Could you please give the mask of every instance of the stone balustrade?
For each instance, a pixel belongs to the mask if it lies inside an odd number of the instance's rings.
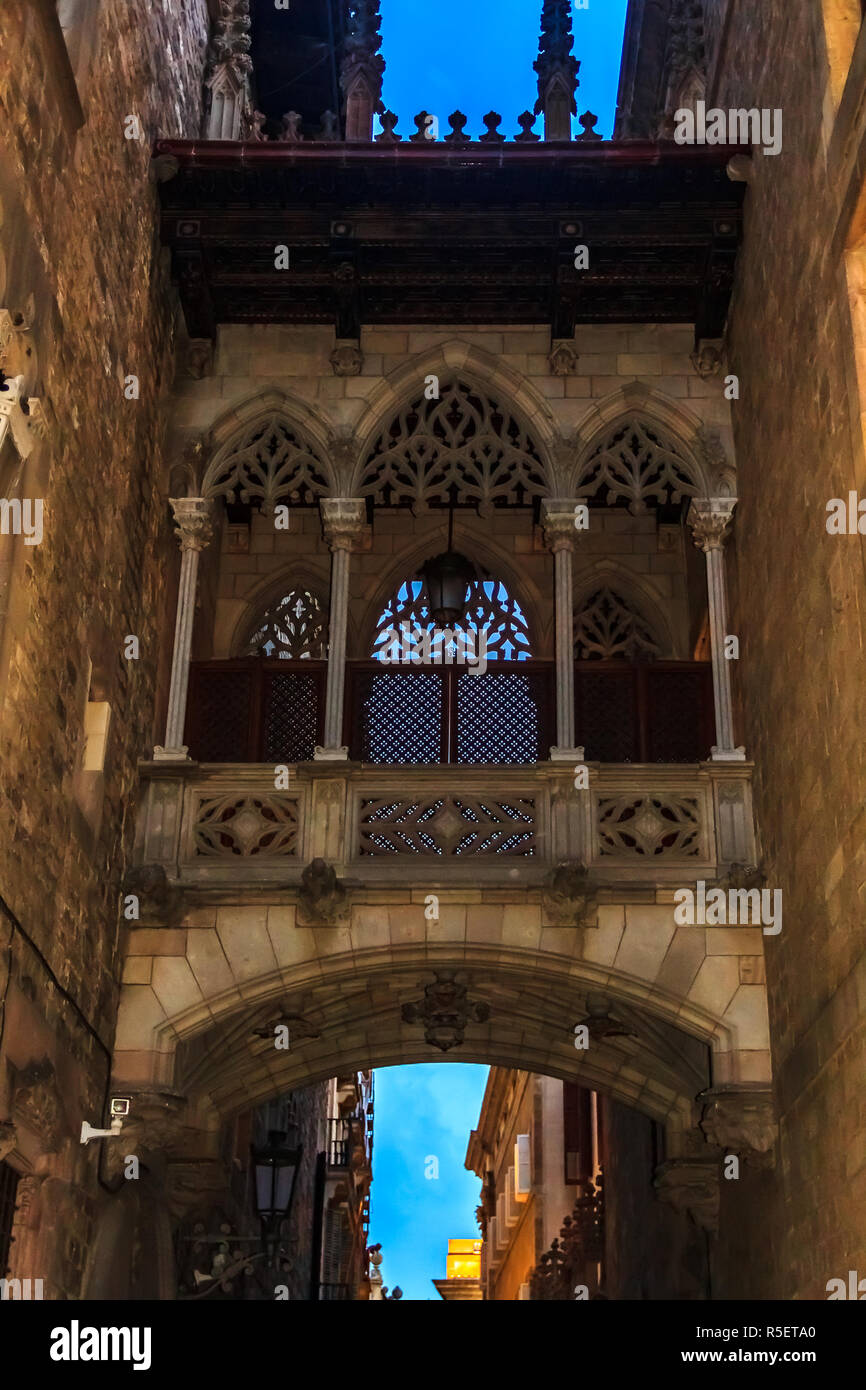
[[[583,778],[568,764],[538,764],[532,767],[388,766],[303,763],[276,769],[269,764],[142,763],[142,788],[135,854],[137,866],[160,865],[168,882],[201,890],[256,885],[295,887],[305,867],[318,857],[334,867],[348,885],[471,884],[508,888],[540,885],[559,864],[584,865],[595,887],[612,889],[674,886],[725,875],[732,867],[756,864],[751,796],[751,764],[707,762],[695,765],[587,765]]]

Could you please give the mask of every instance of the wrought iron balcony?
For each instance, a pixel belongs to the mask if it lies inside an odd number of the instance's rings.
[[[377,661],[349,662],[344,735],[351,759],[368,764],[532,765],[545,760],[554,738],[553,663],[535,660],[491,663],[483,675],[461,666],[387,666]],[[194,664],[191,671],[186,739],[192,757],[203,762],[269,762],[287,764],[311,760],[322,735],[327,667],[324,662],[254,659]],[[669,662],[580,661],[575,664],[576,729],[588,760],[601,762],[694,763],[706,757],[713,740],[712,676],[709,663]]]

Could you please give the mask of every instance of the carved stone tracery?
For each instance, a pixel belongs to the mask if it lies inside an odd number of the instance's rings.
[[[630,660],[640,657],[651,658],[662,656],[662,648],[649,624],[627,604],[623,598],[608,586],[603,586],[590,596],[574,618],[574,652],[577,659],[608,659],[620,657]]]
[[[201,491],[208,497],[223,496],[227,501],[248,503],[258,499],[265,514],[270,514],[278,503],[311,505],[328,491],[326,466],[313,445],[282,415],[275,413],[256,422],[210,465]]]
[[[458,506],[476,502],[483,513],[494,505],[527,505],[533,497],[550,493],[542,459],[532,437],[503,406],[466,382],[458,380],[441,384],[439,399],[417,398],[402,408],[376,441],[366,459],[358,491],[386,507],[408,502],[417,511],[426,510],[431,504],[448,505],[452,498]]]
[[[702,490],[696,470],[679,444],[659,427],[637,417],[617,423],[581,467],[575,490],[576,495],[605,500],[609,506],[623,500],[633,514],[645,512],[650,501],[660,504],[680,502],[683,496],[697,496]]]
[[[269,657],[298,660],[304,659],[323,660],[327,659],[328,619],[316,595],[303,586],[296,586],[274,603],[258,621],[248,644],[248,650]]]

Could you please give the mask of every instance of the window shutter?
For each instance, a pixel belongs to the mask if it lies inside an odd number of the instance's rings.
[[[519,1134],[516,1138],[514,1151],[515,1165],[515,1198],[519,1201],[527,1201],[530,1194],[531,1188],[530,1139],[530,1134]]]

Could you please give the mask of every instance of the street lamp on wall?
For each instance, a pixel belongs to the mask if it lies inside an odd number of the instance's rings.
[[[281,1223],[289,1217],[301,1160],[302,1148],[297,1142],[297,1130],[293,1127],[291,1131],[269,1131],[267,1144],[253,1150],[256,1204],[265,1240],[273,1245],[276,1241]]]

